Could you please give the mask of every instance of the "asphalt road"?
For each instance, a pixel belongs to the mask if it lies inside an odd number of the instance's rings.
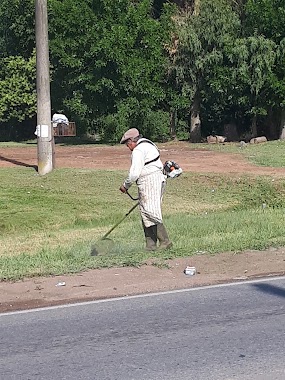
[[[261,281],[201,288],[155,295],[142,296],[75,305],[71,306],[5,314],[0,314],[0,379],[7,380],[61,379],[136,380],[203,380],[228,380],[232,379],[249,380],[285,380],[285,277],[268,281]]]

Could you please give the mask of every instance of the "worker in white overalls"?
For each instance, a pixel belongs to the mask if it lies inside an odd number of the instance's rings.
[[[124,194],[129,189],[134,182],[138,185],[139,204],[146,243],[146,250],[152,251],[157,249],[157,241],[159,241],[159,245],[158,249],[167,249],[172,247],[172,243],[169,239],[168,235],[162,220],[161,202],[166,182],[166,177],[163,173],[163,165],[161,161],[159,151],[156,145],[151,141],[142,137],[136,128],[131,128],[123,136],[120,143],[125,145],[132,151],[131,162],[131,166],[128,175],[120,189]]]

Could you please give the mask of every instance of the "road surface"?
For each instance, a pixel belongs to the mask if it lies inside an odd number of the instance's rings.
[[[17,379],[32,380],[36,379],[117,380],[206,380],[285,380],[285,277],[268,280],[191,289],[159,294],[101,301],[90,303],[2,314],[0,316],[1,329],[0,336],[0,379],[6,380]]]

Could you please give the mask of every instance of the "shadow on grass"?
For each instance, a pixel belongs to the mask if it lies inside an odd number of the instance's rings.
[[[14,159],[8,158],[1,155],[0,156],[0,161],[4,161],[9,162],[18,166],[30,167],[31,168],[35,169],[36,171],[38,170],[38,166],[37,165],[33,165],[18,161]]]

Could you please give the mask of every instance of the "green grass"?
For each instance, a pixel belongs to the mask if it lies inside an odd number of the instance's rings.
[[[243,147],[241,147],[239,142],[234,143],[216,144],[193,144],[193,149],[202,149],[222,152],[227,153],[233,153],[242,155],[251,162],[256,165],[261,166],[281,167],[285,167],[284,153],[285,149],[285,141],[276,140],[264,143],[258,144],[247,144]]]
[[[31,140],[20,142],[10,141],[4,142],[0,142],[0,148],[17,148],[15,147],[23,148],[28,147],[32,145],[37,145],[37,140],[35,139],[36,140]]]
[[[134,204],[126,195],[120,193],[118,189],[127,172],[120,171],[105,171],[85,169],[58,169],[46,176],[40,176],[31,168],[21,168],[0,169],[0,280],[13,280],[26,277],[72,273],[90,269],[117,266],[139,266],[151,257],[162,267],[164,259],[189,256],[201,251],[213,254],[224,251],[240,251],[246,249],[261,249],[273,245],[285,245],[285,179],[277,179],[273,180],[269,177],[232,177],[225,175],[212,175],[185,173],[177,179],[169,180],[163,202],[164,221],[175,247],[167,252],[148,253],[144,251],[144,239],[138,209],[131,213],[110,235],[115,244],[107,256],[90,257],[90,247],[104,235],[113,225],[117,223]],[[132,190],[134,196],[136,191],[135,186]]]

